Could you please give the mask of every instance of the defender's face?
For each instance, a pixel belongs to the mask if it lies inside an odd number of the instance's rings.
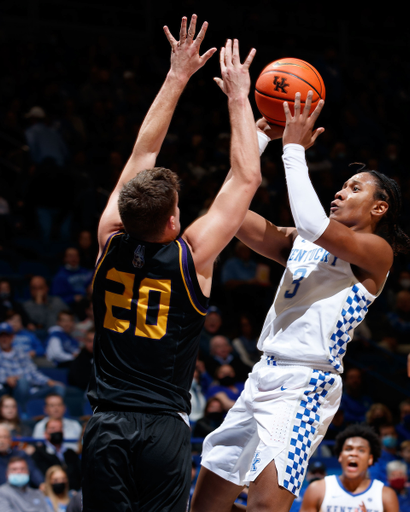
[[[370,450],[370,444],[366,439],[359,437],[353,437],[347,439],[344,444],[338,460],[341,465],[343,475],[347,478],[355,478],[366,474],[368,467],[372,465],[373,461],[373,457]]]
[[[338,221],[345,225],[352,227],[365,224],[370,223],[371,219],[371,211],[377,202],[374,198],[376,187],[373,177],[368,173],[364,172],[353,176],[343,185],[342,189],[335,194],[335,200],[331,203],[330,214],[330,218]]]

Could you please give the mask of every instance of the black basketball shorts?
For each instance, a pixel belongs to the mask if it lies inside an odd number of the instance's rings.
[[[82,457],[82,476],[83,512],[167,512],[186,512],[190,489],[191,459],[190,428],[178,415],[129,412],[118,412],[98,412],[92,416],[85,429]]]

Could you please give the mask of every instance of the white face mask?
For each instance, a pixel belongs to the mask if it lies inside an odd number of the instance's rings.
[[[29,474],[23,473],[14,473],[8,475],[8,482],[10,485],[18,487],[22,487],[28,484],[29,480],[30,479]]]

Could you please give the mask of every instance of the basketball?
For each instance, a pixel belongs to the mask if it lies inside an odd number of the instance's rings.
[[[323,79],[317,70],[310,64],[302,60],[295,58],[283,58],[274,61],[269,64],[263,69],[258,78],[255,85],[255,99],[257,107],[262,116],[270,123],[281,126],[285,126],[286,122],[283,104],[284,100],[288,102],[290,110],[293,116],[294,111],[293,107],[296,93],[301,93],[301,100],[302,110],[309,90],[313,91],[311,113],[317,105],[320,99],[325,99],[325,87]]]

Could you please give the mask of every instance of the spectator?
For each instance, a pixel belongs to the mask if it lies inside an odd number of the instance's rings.
[[[47,330],[56,324],[59,312],[68,308],[67,304],[58,296],[49,295],[49,288],[46,279],[42,276],[34,276],[30,279],[29,288],[31,298],[23,303],[23,307],[29,317],[31,322],[35,325],[37,329],[42,329]]]
[[[240,334],[232,340],[232,344],[233,348],[238,354],[242,362],[251,369],[260,358],[262,354],[257,347],[258,338],[256,334],[251,316],[243,313],[240,318]]]
[[[84,301],[84,313],[85,317],[80,321],[76,322],[73,333],[72,332],[73,337],[82,342],[87,333],[89,329],[94,327],[94,314],[92,300],[88,299]]]
[[[363,378],[361,370],[357,368],[351,368],[345,371],[344,385],[344,389],[341,402],[341,406],[343,407],[345,419],[347,423],[364,422],[366,414],[372,403],[371,398],[365,395],[363,391]]]
[[[66,410],[66,406],[62,397],[57,394],[50,394],[45,397],[45,404],[44,411],[47,416],[35,424],[33,431],[33,435],[34,439],[45,439],[45,429],[47,422],[51,419],[62,421],[65,439],[74,440],[73,442],[64,443],[64,448],[70,448],[75,451],[77,450],[77,441],[79,440],[82,433],[82,425],[76,420],[65,417]]]
[[[210,339],[214,336],[221,333],[221,328],[223,323],[222,316],[221,312],[219,308],[215,306],[210,306],[208,310],[200,337],[199,352],[200,358],[204,359],[209,356],[210,348]]]
[[[87,390],[91,373],[93,361],[93,348],[95,332],[94,327],[91,327],[84,336],[83,341],[83,347],[77,356],[72,361],[69,368],[68,376],[67,376],[69,385],[85,391]]]
[[[270,270],[268,266],[257,262],[251,249],[242,242],[237,239],[234,249],[234,256],[227,259],[222,267],[221,274],[221,281],[231,308],[234,313],[245,306],[255,314],[259,314],[261,308],[265,311],[270,307],[273,298],[272,293],[272,287],[270,281]]]
[[[397,293],[395,306],[393,310],[388,312],[386,316],[387,325],[386,330],[393,339],[397,340],[398,345],[403,345],[408,347],[409,342],[408,342],[410,331],[410,289],[402,289]]]
[[[406,440],[410,440],[410,399],[405,399],[399,404],[400,418],[400,422],[396,426],[396,431],[398,435],[398,443],[400,444]]]
[[[407,441],[403,441],[400,445],[400,452],[399,454],[402,460],[406,463],[407,467],[408,480],[409,478],[410,480],[410,440],[405,440]]]
[[[63,421],[51,419],[46,423],[45,432],[45,441],[36,443],[34,450],[31,456],[39,469],[45,474],[49,468],[55,465],[61,466],[66,472],[68,477],[70,490],[79,490],[81,479],[80,460],[78,454],[70,448],[66,448],[63,444],[64,433],[63,426]]]
[[[381,481],[386,485],[388,485],[387,472],[386,467],[389,462],[399,460],[397,449],[398,448],[397,441],[397,434],[394,425],[390,424],[379,426],[379,434],[382,446],[381,456],[374,465],[369,468],[369,476]]]
[[[23,307],[19,301],[15,300],[13,296],[11,284],[9,280],[4,278],[0,280],[0,323],[6,320],[8,315],[12,312],[17,312],[22,316],[23,322],[26,326],[29,322],[29,318]]]
[[[258,283],[257,276],[257,263],[253,258],[251,249],[242,242],[237,239],[234,249],[234,256],[227,259],[222,268],[221,275],[221,280],[225,288],[230,289],[237,288],[245,284],[254,284]]]
[[[222,404],[224,412],[226,412],[232,407],[244,388],[243,382],[237,382],[235,371],[231,365],[227,364],[223,364],[217,368],[215,372],[216,381],[213,386],[210,387],[206,395],[207,399],[214,397],[218,398]]]
[[[249,367],[243,363],[233,350],[233,348],[227,337],[222,335],[216,335],[210,339],[210,353],[209,357],[204,359],[205,366],[207,371],[211,376],[215,376],[216,369],[223,364],[228,364],[233,367],[238,381],[244,382],[249,371]]]
[[[12,347],[15,348],[20,349],[32,358],[40,357],[44,356],[45,352],[43,344],[34,332],[24,328],[21,315],[16,312],[11,312],[8,317],[7,321],[12,328],[14,333],[13,343]]]
[[[0,485],[6,483],[7,479],[7,467],[10,461],[14,457],[20,457],[26,461],[29,472],[29,484],[31,487],[38,488],[44,481],[44,476],[29,455],[24,451],[12,446],[12,439],[10,431],[7,426],[0,424]]]
[[[48,468],[45,475],[45,480],[44,493],[46,497],[46,501],[53,512],[65,512],[70,501],[69,486],[67,474],[59,464]]]
[[[384,404],[380,403],[372,404],[366,414],[366,423],[374,428],[374,429],[378,434],[380,425],[392,424],[393,420],[393,416],[389,408]]]
[[[74,494],[71,498],[66,510],[66,512],[82,512],[82,494],[81,490]]]
[[[220,426],[225,416],[222,403],[218,398],[212,396],[207,402],[205,408],[203,417],[199,419],[196,423],[194,427],[193,433],[193,437],[201,438],[205,438],[208,434]]]
[[[78,249],[74,247],[68,247],[65,251],[63,261],[63,265],[56,274],[53,279],[51,290],[53,294],[62,298],[75,313],[80,312],[83,308],[82,302],[87,298],[87,288],[91,282],[93,273],[92,269],[87,269],[80,266],[80,255]]]
[[[408,479],[408,470],[407,465],[404,461],[395,460],[390,462],[386,465],[386,469],[388,485],[396,492],[399,502],[400,512],[410,512],[410,491],[407,485]]]
[[[90,230],[85,229],[80,232],[77,239],[77,247],[79,252],[80,260],[80,265],[84,268],[93,270],[95,266],[98,253],[98,247],[96,243],[96,237],[92,234]]]
[[[189,417],[191,422],[195,422],[203,416],[204,411],[206,403],[206,399],[201,386],[201,374],[197,363],[194,373],[193,379],[190,390],[191,400],[191,412]]]
[[[4,394],[8,394],[13,396],[24,412],[28,399],[42,398],[50,393],[54,393],[65,396],[65,388],[63,384],[49,378],[40,372],[29,356],[19,349],[12,349],[14,334],[9,324],[3,321],[0,325],[0,383],[2,387],[0,390],[0,396]]]
[[[74,318],[74,314],[69,310],[62,310],[58,315],[57,324],[49,329],[49,335],[46,341],[46,355],[47,359],[59,367],[68,367],[78,354],[80,349],[78,340],[72,336],[75,327]]]
[[[8,427],[13,438],[24,437],[30,437],[32,434],[32,430],[27,424],[23,423],[19,415],[18,406],[16,400],[12,397],[8,395],[4,395],[0,397],[0,423]]]
[[[59,134],[50,124],[43,109],[38,106],[33,106],[25,116],[30,122],[30,126],[26,129],[25,133],[32,161],[36,164],[41,164],[47,159],[53,159],[58,166],[62,167],[65,163],[68,156],[68,150],[63,140]]]
[[[6,475],[7,475],[7,482],[0,486],[0,510],[6,512],[51,512],[45,501],[45,497],[41,491],[37,489],[33,489],[28,485],[29,481],[29,471],[26,460],[20,457],[12,457],[8,463]]]

